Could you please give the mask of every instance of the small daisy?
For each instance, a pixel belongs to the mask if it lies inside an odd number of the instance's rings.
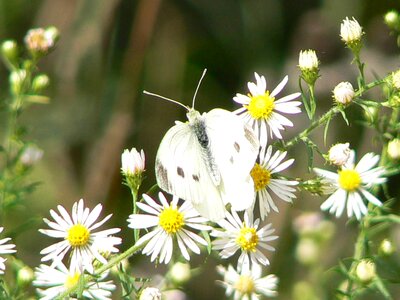
[[[121,243],[121,238],[111,236],[121,230],[116,228],[93,232],[111,218],[111,214],[99,222],[95,223],[101,212],[103,205],[99,204],[90,212],[89,208],[84,208],[84,202],[82,198],[79,202],[74,203],[72,210],[72,219],[65,208],[60,205],[58,206],[59,214],[52,210],[49,211],[55,222],[49,220],[44,217],[44,222],[53,229],[39,229],[40,232],[54,238],[64,239],[44,249],[40,253],[44,256],[41,261],[46,261],[53,260],[53,266],[57,264],[63,259],[67,252],[71,249],[71,265],[81,268],[84,267],[89,271],[93,271],[92,263],[94,258],[105,265],[108,261],[99,253],[101,249],[106,249],[110,252],[119,252],[114,246]]]
[[[295,186],[299,183],[296,181],[278,178],[275,174],[284,170],[293,164],[294,159],[290,159],[282,163],[282,161],[286,156],[287,152],[276,151],[273,155],[271,146],[269,146],[267,150],[263,147],[261,148],[260,155],[260,163],[256,163],[251,172],[251,176],[252,176],[259,201],[260,215],[262,220],[270,213],[271,209],[278,213],[278,209],[273,200],[270,194],[270,190],[279,198],[287,202],[292,202],[292,199],[297,197],[292,193],[296,191],[296,189],[292,187]]]
[[[248,82],[248,88],[250,92],[248,95],[238,94],[232,99],[236,102],[243,105],[243,107],[235,111],[235,114],[242,115],[246,122],[250,124],[259,138],[261,145],[265,146],[268,139],[268,127],[271,139],[274,134],[277,138],[282,139],[281,130],[284,130],[284,126],[292,127],[294,124],[280,113],[295,114],[300,113],[301,109],[298,107],[302,103],[299,101],[290,101],[299,97],[301,93],[294,93],[277,100],[276,99],[277,94],[281,92],[288,80],[288,76],[287,75],[271,93],[267,88],[265,76],[260,76],[255,72],[256,83],[252,82]]]
[[[147,243],[142,252],[143,254],[150,255],[153,262],[157,256],[160,256],[159,261],[167,264],[171,259],[173,251],[173,244],[175,237],[180,250],[184,258],[189,261],[190,257],[187,248],[197,254],[200,254],[200,248],[195,244],[198,243],[205,246],[208,244],[203,238],[185,228],[189,227],[198,230],[210,230],[211,226],[205,225],[208,220],[200,216],[192,206],[189,201],[185,201],[181,206],[177,206],[179,198],[174,196],[172,202],[169,204],[164,195],[159,192],[159,198],[161,205],[155,202],[152,198],[145,194],[143,194],[144,203],[137,203],[137,206],[148,215],[136,214],[130,215],[128,220],[130,228],[139,229],[154,227],[154,230],[149,232],[143,236],[137,241],[137,245]]]
[[[268,265],[269,261],[266,257],[259,249],[262,248],[273,252],[275,249],[266,243],[278,238],[278,236],[270,235],[276,230],[271,228],[273,224],[268,224],[260,229],[258,230],[260,219],[256,219],[253,223],[253,216],[246,210],[244,214],[244,221],[241,220],[236,212],[232,210],[231,215],[228,211],[226,214],[226,218],[218,222],[218,225],[224,230],[213,230],[210,235],[217,238],[212,243],[214,250],[222,250],[220,253],[221,258],[225,259],[232,256],[239,250],[241,250],[241,254],[238,260],[238,269],[241,270],[245,266],[249,266],[251,261],[253,265],[259,263],[263,265]]]
[[[226,288],[226,295],[229,296],[233,294],[233,300],[257,300],[262,295],[269,297],[277,296],[277,292],[278,278],[272,274],[261,278],[262,270],[260,265],[253,265],[251,269],[245,269],[238,273],[230,264],[227,269],[222,266],[217,266],[217,271],[224,277],[224,281],[217,281],[220,283]]]
[[[36,268],[35,274],[36,280],[34,280],[33,285],[37,287],[37,290],[41,300],[50,300],[55,298],[62,293],[75,286],[79,281],[81,273],[76,269],[70,268],[70,270],[61,262],[54,268],[43,264]],[[85,286],[82,294],[85,298],[92,299],[102,299],[104,300],[111,299],[112,293],[116,287],[111,281],[103,281],[107,275],[107,273],[103,273],[95,282],[93,281],[88,282]],[[38,287],[40,287],[46,288],[44,289]]]
[[[16,246],[13,244],[6,244],[7,242],[11,240],[11,238],[5,238],[0,240],[0,254],[7,254],[14,253],[17,251],[14,249],[12,249]],[[4,274],[5,266],[4,262],[5,264],[6,259],[2,257],[0,257],[0,274]],[[5,227],[0,227],[0,233],[3,232],[4,228]]]
[[[363,200],[363,198],[375,205],[380,206],[383,204],[378,199],[367,190],[375,185],[384,183],[387,179],[381,177],[385,172],[384,167],[373,167],[379,162],[380,156],[373,153],[367,153],[355,166],[355,153],[352,149],[349,159],[343,167],[337,173],[324,170],[318,168],[314,168],[315,172],[329,181],[331,185],[335,187],[336,191],[321,205],[321,209],[325,211],[328,210],[337,217],[341,216],[347,205],[347,213],[348,217],[355,215],[358,220],[367,213],[367,208]]]

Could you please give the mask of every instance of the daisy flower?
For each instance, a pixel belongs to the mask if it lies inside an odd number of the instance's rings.
[[[218,273],[224,277],[224,281],[217,281],[220,283],[226,288],[226,295],[230,297],[233,293],[233,300],[257,300],[262,295],[269,297],[277,296],[277,292],[278,278],[272,274],[261,278],[262,272],[261,265],[253,265],[251,270],[247,268],[238,273],[230,264],[227,269],[222,266],[217,266]]]
[[[68,270],[66,266],[61,262],[54,268],[43,264],[36,268],[35,274],[36,280],[33,281],[33,285],[37,287],[37,291],[41,298],[41,300],[48,300],[55,299],[57,296],[76,286],[79,281],[81,273],[79,270],[72,267]],[[100,299],[104,300],[111,299],[112,293],[116,287],[111,281],[103,281],[107,275],[107,273],[103,273],[96,281],[89,281],[85,286],[82,295],[87,299]],[[41,287],[46,289],[39,288]]]
[[[208,220],[200,216],[192,206],[189,201],[185,201],[181,206],[177,206],[179,198],[174,196],[170,204],[169,204],[164,195],[160,191],[159,198],[161,205],[155,202],[152,198],[145,194],[143,194],[144,203],[136,203],[140,209],[149,214],[134,214],[130,215],[128,220],[130,228],[139,229],[154,227],[154,229],[143,236],[137,241],[137,245],[147,243],[142,252],[144,255],[150,255],[153,262],[158,255],[160,263],[164,262],[166,265],[171,260],[173,249],[174,239],[176,239],[179,248],[184,258],[189,261],[190,257],[187,248],[196,254],[200,254],[200,248],[195,244],[198,243],[206,246],[207,242],[201,237],[186,228],[190,227],[197,230],[210,230],[211,226],[205,225]]]
[[[53,260],[53,266],[59,263],[64,257],[69,250],[71,250],[71,265],[74,267],[85,268],[89,271],[93,270],[92,262],[94,258],[105,265],[107,261],[100,253],[100,249],[107,249],[107,251],[113,253],[119,250],[113,246],[121,244],[121,238],[110,236],[119,232],[119,228],[109,229],[95,232],[95,230],[106,222],[111,217],[111,213],[102,220],[96,223],[103,207],[100,203],[90,212],[89,208],[84,208],[84,202],[81,198],[80,201],[73,204],[72,211],[72,218],[61,204],[58,207],[59,214],[53,210],[49,210],[51,215],[55,221],[50,221],[44,217],[44,222],[53,229],[39,229],[40,232],[51,237],[63,239],[62,240],[44,249],[40,252],[44,256],[41,261],[46,261]]]
[[[246,122],[252,126],[260,140],[261,145],[266,145],[268,138],[268,130],[271,138],[274,136],[282,140],[282,136],[280,132],[286,126],[292,127],[294,124],[280,113],[295,114],[300,113],[301,109],[298,107],[302,103],[299,101],[290,101],[299,97],[301,93],[294,93],[278,99],[276,99],[277,94],[281,92],[288,80],[288,76],[286,76],[272,92],[268,91],[265,77],[255,73],[256,83],[252,82],[248,82],[249,94],[245,95],[237,93],[233,100],[238,103],[243,105],[243,107],[236,110],[235,113],[242,116]]]
[[[276,230],[271,228],[273,224],[268,224],[260,229],[258,229],[260,221],[260,219],[256,219],[253,223],[253,216],[246,210],[244,214],[244,221],[241,220],[236,212],[232,210],[231,215],[228,211],[226,214],[226,218],[218,222],[218,224],[223,230],[213,230],[210,235],[217,238],[212,243],[214,250],[222,250],[220,253],[221,258],[225,259],[232,256],[239,250],[242,252],[238,260],[238,269],[241,270],[245,266],[249,266],[251,261],[252,265],[260,263],[263,265],[268,265],[269,261],[266,257],[260,250],[260,248],[272,251],[276,250],[267,243],[278,238],[278,236],[270,235]]]
[[[265,147],[262,147],[260,153],[260,162],[255,164],[255,165],[251,171],[251,175],[253,179],[256,192],[258,196],[260,213],[261,219],[264,220],[265,216],[272,210],[278,213],[278,209],[271,196],[271,191],[279,198],[287,202],[292,202],[292,198],[296,198],[293,192],[297,191],[292,187],[298,185],[297,181],[278,178],[275,174],[284,170],[293,164],[294,159],[290,159],[284,162],[282,162],[286,156],[287,152],[276,151],[275,153],[272,153],[272,148],[270,145],[266,151]]]
[[[14,253],[17,251],[14,249],[12,249],[16,246],[13,244],[8,244],[6,243],[12,239],[10,238],[5,238],[0,240],[0,254],[7,254]],[[5,264],[6,259],[2,257],[0,257],[0,274],[4,274],[5,266],[4,262]],[[0,233],[3,232],[4,228],[5,227],[0,227]]]
[[[355,166],[355,153],[352,149],[349,160],[346,163],[337,173],[324,170],[318,168],[314,168],[315,172],[326,179],[336,189],[330,197],[321,205],[321,209],[325,211],[328,210],[337,217],[341,216],[346,206],[348,218],[355,215],[358,220],[367,213],[367,208],[363,200],[364,199],[377,206],[383,205],[378,199],[367,190],[375,185],[384,183],[387,179],[381,177],[385,172],[384,167],[375,167],[381,157],[372,153],[367,153]]]

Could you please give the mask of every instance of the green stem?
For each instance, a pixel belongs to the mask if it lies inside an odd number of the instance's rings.
[[[146,243],[142,243],[144,244],[136,245],[136,244],[132,246],[124,252],[119,255],[114,257],[106,264],[102,266],[93,273],[95,274],[89,275],[85,275],[85,276],[82,283],[84,287],[92,278],[94,278],[99,277],[102,273],[110,269],[125,259],[129,257],[142,248],[146,245]],[[59,300],[69,299],[69,295],[75,293],[79,287],[79,284],[76,284],[76,285],[66,290],[62,293],[61,293],[54,299]]]
[[[285,145],[285,149],[289,149],[288,148],[293,146],[303,139],[307,137],[313,130],[323,125],[327,122],[333,117],[341,111],[341,110],[338,106],[334,106],[318,119],[311,123],[311,125],[295,137],[288,141]],[[355,94],[355,98],[359,97],[363,92],[381,84],[385,82],[385,80],[377,80],[365,86],[363,90],[358,90]]]

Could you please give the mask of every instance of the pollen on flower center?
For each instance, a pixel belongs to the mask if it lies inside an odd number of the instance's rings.
[[[81,224],[76,224],[72,226],[71,227],[68,231],[67,239],[71,246],[74,247],[78,247],[85,246],[89,242],[90,236],[90,232],[87,227]]]
[[[261,190],[266,187],[269,183],[271,178],[271,172],[261,166],[257,163],[256,163],[250,173],[251,176],[253,180],[255,189],[257,192]]]
[[[236,239],[236,243],[240,246],[243,251],[250,251],[254,252],[256,251],[256,247],[258,243],[259,239],[255,228],[245,226],[240,229],[240,233]]]
[[[254,292],[255,285],[252,277],[245,275],[241,275],[235,284],[235,289],[239,291],[242,295],[251,294]]]
[[[175,233],[181,229],[184,225],[184,218],[183,214],[173,207],[168,207],[163,210],[159,216],[159,224],[168,234]]]
[[[357,189],[360,186],[361,182],[361,178],[359,174],[356,170],[352,169],[346,169],[338,172],[339,176],[339,177],[338,181],[341,188],[347,191],[353,191]]]
[[[74,287],[78,282],[80,277],[80,273],[78,272],[76,272],[73,274],[68,275],[65,281],[64,286],[67,290]]]
[[[252,96],[251,95],[249,104],[245,106],[250,114],[254,119],[269,119],[272,113],[275,106],[274,102],[275,98],[270,96],[269,91],[266,91],[264,95],[260,95]]]

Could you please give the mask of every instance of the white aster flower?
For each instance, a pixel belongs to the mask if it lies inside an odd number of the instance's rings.
[[[201,237],[186,228],[190,227],[197,230],[210,230],[211,226],[205,225],[207,219],[199,216],[198,212],[194,209],[189,201],[185,201],[181,206],[177,206],[179,198],[174,196],[170,204],[169,204],[164,195],[160,191],[159,198],[161,205],[155,202],[152,198],[145,194],[143,194],[144,203],[137,203],[137,206],[148,215],[136,214],[130,215],[128,220],[130,228],[139,229],[154,227],[154,230],[149,232],[143,236],[137,241],[137,245],[147,243],[142,252],[143,254],[150,255],[153,262],[158,255],[160,263],[164,262],[165,264],[169,263],[173,253],[173,249],[174,239],[176,238],[179,248],[184,258],[189,261],[190,257],[187,248],[196,254],[200,254],[200,249],[196,243],[206,246],[207,242]]]
[[[331,163],[337,166],[343,166],[347,162],[350,157],[350,155],[351,151],[349,147],[349,143],[340,143],[333,145],[330,149],[328,153],[328,158]]]
[[[331,185],[335,187],[336,191],[320,206],[323,211],[328,210],[337,217],[341,216],[346,206],[347,206],[347,213],[348,217],[355,215],[358,220],[364,215],[367,214],[367,208],[363,200],[363,198],[375,205],[379,206],[383,205],[378,199],[367,190],[368,189],[375,185],[384,183],[387,179],[382,177],[386,170],[382,167],[373,167],[379,162],[380,156],[373,153],[368,153],[359,161],[357,165],[354,165],[355,159],[355,152],[352,150],[348,161],[337,173],[324,170],[318,168],[314,168],[314,171],[319,175],[330,181]]]
[[[121,156],[121,166],[122,164],[121,170],[124,175],[128,176],[132,176],[143,172],[145,167],[145,155],[143,150],[140,151],[140,153],[135,149],[137,148],[132,148],[131,150],[125,149],[122,155]]]
[[[12,239],[10,238],[5,238],[0,240],[0,254],[9,254],[14,253],[16,252],[14,244],[8,244],[6,243]],[[5,263],[6,259],[2,257],[0,257],[0,274],[4,274],[4,271],[6,267],[4,263]],[[4,228],[5,227],[0,227],[0,233],[3,232]]]
[[[342,82],[335,86],[335,87],[333,91],[333,97],[336,102],[345,105],[349,104],[353,99],[355,96],[355,92],[351,83],[347,82]]]
[[[271,191],[279,198],[287,202],[292,202],[292,199],[297,197],[293,193],[298,182],[296,181],[279,178],[276,175],[290,166],[294,161],[294,159],[290,159],[284,162],[282,162],[286,156],[287,152],[276,151],[273,155],[271,146],[269,146],[267,150],[263,147],[261,148],[260,155],[260,162],[255,164],[255,165],[251,171],[251,175],[253,179],[255,188],[259,201],[260,214],[262,221],[268,213],[270,213],[271,209],[278,213],[278,209],[273,200],[270,193]]]
[[[233,293],[233,300],[256,300],[260,299],[261,295],[269,297],[277,296],[277,292],[278,278],[272,274],[261,278],[262,272],[261,265],[253,265],[251,269],[244,269],[240,272],[237,272],[230,264],[227,269],[222,266],[217,266],[217,271],[224,277],[224,281],[217,281],[220,283],[226,288],[226,295],[230,297]]]
[[[343,41],[347,44],[358,43],[361,39],[363,33],[362,28],[358,22],[354,17],[350,21],[348,17],[342,21],[340,31],[340,35]]]
[[[265,255],[259,249],[264,249],[270,251],[274,251],[276,250],[267,243],[278,238],[278,236],[270,235],[276,230],[272,228],[272,224],[268,224],[260,229],[258,229],[260,221],[260,219],[256,219],[253,223],[253,216],[246,210],[244,214],[244,221],[241,220],[236,212],[232,210],[231,215],[228,211],[226,214],[226,218],[218,222],[218,224],[223,230],[213,230],[210,235],[217,238],[212,243],[214,250],[222,250],[220,253],[221,258],[225,259],[232,256],[239,250],[242,252],[238,260],[238,269],[240,270],[250,265],[250,261],[254,265],[259,263],[263,265],[268,265],[269,261]]]
[[[42,261],[54,260],[53,265],[58,264],[70,249],[71,251],[71,264],[73,267],[84,268],[90,271],[94,270],[91,262],[95,259],[106,265],[107,261],[100,253],[104,248],[109,252],[119,252],[115,245],[121,244],[121,238],[111,236],[119,232],[121,228],[114,228],[96,232],[94,231],[106,222],[111,217],[111,213],[99,222],[95,223],[101,212],[103,205],[99,204],[90,212],[89,208],[84,208],[84,202],[81,198],[80,201],[75,203],[72,208],[72,219],[65,208],[60,205],[58,207],[59,214],[52,210],[49,211],[55,222],[44,219],[45,223],[53,229],[39,229],[40,232],[54,238],[64,239],[44,249],[40,252],[43,256]]]
[[[61,261],[55,268],[42,264],[36,269],[35,274],[36,280],[34,280],[33,285],[36,286],[41,300],[51,300],[56,298],[57,296],[78,284],[81,273],[78,269],[75,269],[71,266],[69,270],[67,268]],[[92,299],[99,299],[104,300],[111,299],[112,293],[116,287],[111,281],[103,281],[107,275],[107,272],[101,275],[96,281],[89,281],[85,286],[82,294],[85,298]]]
[[[272,92],[268,91],[265,77],[255,73],[256,83],[252,82],[248,82],[248,88],[250,92],[248,95],[238,94],[233,98],[234,101],[243,105],[243,107],[235,111],[236,114],[241,115],[248,124],[250,124],[255,131],[259,139],[262,146],[266,145],[268,138],[268,130],[271,137],[275,136],[280,139],[283,139],[280,131],[285,129],[285,126],[293,126],[292,122],[280,113],[295,114],[302,112],[298,106],[302,105],[300,101],[290,101],[299,97],[301,93],[294,93],[276,100],[277,94],[281,92],[288,80],[288,76],[286,76]]]

